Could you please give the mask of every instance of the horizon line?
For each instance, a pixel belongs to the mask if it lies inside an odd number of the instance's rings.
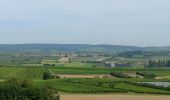
[[[155,45],[149,46],[141,46],[133,45],[129,45],[115,44],[107,44],[95,43],[97,44],[93,43],[95,44],[91,43],[86,44],[84,43],[0,43],[0,45],[95,45],[93,46],[98,45],[104,45],[117,46],[126,46],[139,47],[170,47],[170,46],[153,46]]]

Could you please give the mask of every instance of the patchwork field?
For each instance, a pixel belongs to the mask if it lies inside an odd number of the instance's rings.
[[[168,69],[155,69],[135,68],[112,68],[114,69],[107,68],[103,68],[83,67],[54,67],[27,67],[22,66],[18,67],[0,67],[0,80],[2,80],[12,78],[25,78],[30,79],[33,81],[34,85],[40,87],[46,85],[50,85],[56,88],[59,92],[64,93],[112,93],[112,94],[117,93],[121,93],[148,94],[170,94],[170,90],[161,88],[150,87],[144,86],[135,85],[134,83],[143,82],[170,82],[170,80],[168,79],[150,79],[137,77],[127,78],[122,78],[114,77],[109,74],[112,72],[119,72],[134,76],[136,72],[151,72],[157,75],[157,77],[161,77],[168,76],[170,75],[170,70]],[[49,71],[54,74],[61,76],[59,77],[61,78],[57,79],[41,80],[43,79],[43,72],[46,72],[44,71]]]

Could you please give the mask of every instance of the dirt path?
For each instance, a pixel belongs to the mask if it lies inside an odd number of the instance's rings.
[[[107,74],[102,74],[104,75],[101,74],[97,74],[99,75],[56,75],[59,76],[61,78],[112,78],[112,76]]]
[[[162,95],[159,96],[155,95],[62,95],[61,98],[61,100],[170,100],[170,96],[166,96]]]

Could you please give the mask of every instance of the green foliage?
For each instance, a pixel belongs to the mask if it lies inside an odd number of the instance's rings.
[[[46,71],[44,72],[43,73],[43,80],[46,80],[55,78],[54,74],[53,76],[51,72],[47,71]]]
[[[8,80],[0,84],[0,100],[59,100],[59,97],[55,94],[57,94],[57,92],[55,88],[49,86],[45,86],[41,88],[36,88],[32,86],[31,82],[27,80],[15,79],[12,79]]]
[[[118,55],[121,57],[125,57],[130,58],[134,56],[135,55],[142,55],[143,51],[130,51],[126,52],[123,52]]]
[[[136,72],[137,75],[140,75],[144,77],[145,78],[153,79],[157,76],[153,73],[151,72]]]
[[[153,60],[149,60],[149,62],[147,66],[144,67],[153,67],[151,68],[156,67],[170,67],[170,60],[159,60],[157,61]]]
[[[110,76],[111,75],[119,78],[133,78],[129,76],[129,75],[119,72],[111,72]]]
[[[19,79],[14,78],[4,81],[8,84],[13,85],[23,88],[25,88],[31,86],[32,82],[32,81],[24,79]]]

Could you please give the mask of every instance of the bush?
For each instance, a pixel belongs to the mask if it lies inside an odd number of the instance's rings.
[[[149,72],[136,72],[136,74],[144,77],[144,78],[153,79],[157,76],[153,73]]]
[[[43,73],[43,80],[54,79],[55,77],[56,76],[52,75],[53,74],[48,71],[44,72]]]
[[[14,78],[7,80],[6,79],[5,83],[9,83],[7,84],[18,86],[24,88],[31,86],[32,82],[33,81],[23,79],[19,79]]]
[[[59,100],[59,95],[58,97],[56,89],[50,86],[46,86],[41,88],[33,87],[33,86],[30,81],[26,80],[18,79],[11,79],[4,82],[1,82],[0,85],[0,100]]]
[[[93,68],[97,67],[95,66],[97,65],[92,65]]]
[[[119,72],[111,72],[110,76],[111,75],[119,78],[132,78],[132,77],[126,74]]]

